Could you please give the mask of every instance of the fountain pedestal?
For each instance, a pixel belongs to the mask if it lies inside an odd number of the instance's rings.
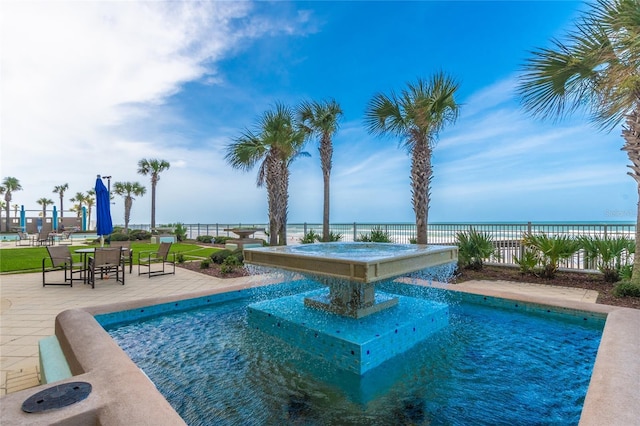
[[[290,343],[313,355],[333,363],[342,369],[361,375],[391,358],[407,350],[448,324],[448,305],[375,291],[375,285],[409,273],[422,274],[423,278],[433,279],[442,267],[452,275],[457,259],[457,247],[407,245],[371,243],[321,243],[301,246],[254,248],[244,250],[245,263],[297,272],[329,288],[253,304],[248,307],[248,322],[253,327]]]

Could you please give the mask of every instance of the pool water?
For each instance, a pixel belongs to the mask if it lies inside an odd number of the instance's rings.
[[[108,332],[150,379],[189,425],[268,425],[293,424],[316,425],[370,425],[405,424],[462,425],[503,424],[508,425],[557,424],[569,425],[578,423],[602,331],[602,322],[581,323],[579,319],[563,319],[558,315],[550,317],[464,303],[453,303],[450,308],[450,325],[402,355],[394,358],[361,377],[339,371],[282,342],[246,327],[246,307],[250,302],[275,296],[266,291],[258,295],[201,308],[108,327]],[[293,284],[289,292],[296,293]]]

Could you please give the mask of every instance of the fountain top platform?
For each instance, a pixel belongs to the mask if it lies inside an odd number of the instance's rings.
[[[370,283],[399,276],[434,266],[457,261],[457,247],[453,246],[377,243],[319,243],[293,246],[284,246],[253,248],[244,249],[244,258],[246,263],[315,275],[341,278],[356,282]]]

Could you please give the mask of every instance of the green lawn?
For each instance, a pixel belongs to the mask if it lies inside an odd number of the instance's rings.
[[[0,249],[0,273],[15,272],[31,272],[40,271],[42,267],[42,258],[48,258],[48,254],[45,247],[26,247],[22,248],[14,248]],[[171,247],[170,253],[183,254],[186,261],[203,259],[208,257],[214,252],[221,249],[210,247],[201,247],[197,245],[189,243],[174,243]],[[159,244],[152,244],[144,242],[132,242],[133,255],[134,263],[137,263],[138,253],[146,251],[155,251],[159,248]],[[99,245],[74,245],[69,247],[72,253],[77,249],[93,247],[98,247]],[[48,261],[46,265],[51,265]]]

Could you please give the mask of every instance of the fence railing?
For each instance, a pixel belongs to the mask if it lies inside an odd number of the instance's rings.
[[[500,254],[498,257],[490,258],[489,262],[516,266],[516,257],[520,257],[523,251],[522,240],[527,233],[538,234],[545,234],[549,236],[568,236],[574,238],[582,236],[616,237],[622,236],[635,240],[635,224],[627,223],[544,223],[525,222],[521,223],[432,223],[428,225],[428,244],[454,245],[456,241],[456,234],[474,229],[489,234]],[[342,235],[341,241],[349,242],[358,240],[362,235],[369,234],[375,229],[380,229],[387,233],[395,243],[412,243],[416,236],[416,224],[404,223],[355,223],[336,223],[330,225],[330,232]],[[184,224],[187,231],[187,238],[194,239],[201,235],[236,237],[232,232],[225,230],[236,227],[254,227],[259,229],[254,238],[267,239],[268,224],[260,223],[218,223],[214,224]],[[314,223],[292,223],[287,225],[287,244],[298,244],[303,236],[310,231],[322,235],[322,224]],[[585,258],[585,253],[581,250],[559,265],[563,268],[574,269],[594,269]],[[132,229],[149,229],[148,225],[132,225]]]

